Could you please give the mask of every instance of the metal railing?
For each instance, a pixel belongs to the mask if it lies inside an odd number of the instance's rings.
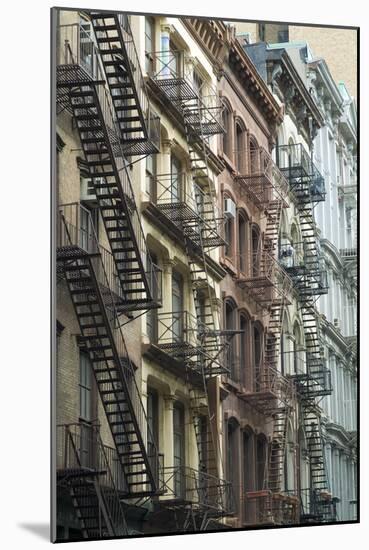
[[[299,493],[300,499],[300,513],[303,523],[307,518],[313,521],[321,522],[328,521],[335,521],[337,516],[336,505],[336,500],[328,490],[318,490],[310,488],[302,488]]]
[[[275,493],[267,489],[262,490],[250,491],[244,494],[244,522],[248,525],[279,525],[296,524],[298,521],[298,516],[299,500],[295,491],[286,491]]]
[[[222,334],[220,330],[213,330],[199,320],[187,311],[179,311],[177,312],[157,312],[153,321],[157,325],[151,328],[149,336],[151,339],[151,343],[181,363],[184,367],[188,368],[192,371],[209,376],[224,373],[228,373],[227,355],[229,343],[226,334]]]
[[[116,263],[112,253],[98,242],[90,211],[85,208],[79,203],[70,203],[59,206],[59,214],[57,220],[57,248],[69,247],[72,245],[79,247],[88,253],[100,253],[104,269],[104,273],[97,272],[96,275],[99,282],[103,288],[106,278],[110,289],[115,300],[115,304],[118,310],[123,307],[125,298],[118,273],[116,269]],[[151,257],[147,255],[146,262],[147,269],[145,273],[148,282],[150,293],[155,299],[156,302],[161,303],[162,299],[162,271],[157,265],[153,263]],[[129,286],[130,290],[139,289],[143,283],[131,283]],[[82,214],[87,222],[87,226],[84,226],[82,220]]]
[[[108,522],[111,526],[114,535],[119,536],[127,534],[127,529],[123,509],[120,501],[119,492],[127,490],[120,462],[116,450],[102,443],[99,426],[80,423],[57,425],[57,469],[62,472],[64,479],[68,482],[68,475],[75,475],[79,472],[86,474],[97,474],[98,487],[108,514]]]
[[[116,365],[117,371],[121,379],[123,388],[126,388],[130,398],[134,414],[138,424],[143,444],[147,447],[147,440],[154,441],[153,437],[149,429],[146,412],[142,401],[141,394],[136,382],[135,373],[135,369],[130,359],[127,349],[122,329],[120,323],[116,300],[110,286],[104,262],[105,255],[100,252],[89,256],[90,263],[99,286],[103,287],[102,297],[106,308],[107,320],[109,324],[108,328],[113,337],[113,341],[111,345],[115,352],[113,355],[119,358],[119,364]],[[58,247],[57,252],[57,258],[60,261],[67,261],[73,257],[69,254],[67,249],[72,253],[75,248],[83,251],[87,255],[91,253],[91,250],[100,251],[98,242],[95,233],[88,241],[88,251],[81,246],[80,235],[80,226],[75,226],[66,220],[60,212],[58,224],[59,232],[58,243],[63,243],[63,247]],[[158,462],[158,454],[156,449],[151,459],[153,461]],[[160,468],[157,465],[156,472]],[[152,445],[152,451],[155,449]]]
[[[269,394],[284,401],[290,401],[295,395],[293,383],[276,368],[262,361],[259,367],[255,367],[255,375],[253,383],[253,392],[257,394]]]
[[[345,260],[356,260],[357,258],[357,248],[348,248],[344,249],[340,249],[340,253],[341,257]]]
[[[276,154],[277,164],[283,174],[289,179],[291,187],[300,199],[305,193],[312,198],[313,201],[324,200],[325,194],[325,185],[324,178],[319,171],[302,144],[279,145],[276,149]],[[308,181],[301,181],[301,178]],[[308,188],[305,187],[308,183]]]
[[[170,219],[183,231],[190,240],[193,239],[198,246],[200,243],[200,233],[201,231],[202,243],[204,247],[218,246],[224,243],[222,236],[222,224],[223,220],[220,215],[218,208],[212,204],[212,197],[193,182],[191,178],[185,173],[177,174],[162,174],[150,176],[151,198],[152,202]]]
[[[278,251],[278,262],[294,281],[297,277],[296,286],[301,294],[315,294],[326,293],[328,290],[328,276],[323,256],[311,255],[311,248],[309,251],[308,244],[310,244],[305,241],[300,242],[279,244]]]
[[[181,113],[187,110],[186,116],[189,123],[193,122],[193,130],[199,130],[198,125],[201,119],[202,133],[208,135],[224,132],[221,120],[224,106],[216,90],[208,81],[204,80],[199,84],[195,77],[196,73],[194,69],[195,59],[182,50],[162,50],[155,52],[146,52],[146,58],[150,60],[148,71],[148,75],[158,86],[166,96]]]
[[[128,68],[130,71],[130,77],[133,83],[133,87],[137,94],[137,98],[143,114],[148,138],[155,144],[159,150],[160,144],[160,118],[153,112],[148,98],[148,94],[145,81],[142,72],[136,47],[128,17],[124,14],[116,14],[120,31],[126,55],[129,63]],[[140,138],[141,132],[134,133],[131,132],[127,139],[131,139]],[[108,43],[100,43],[101,51],[110,47]]]
[[[270,154],[261,146],[251,150],[247,149],[237,150],[234,151],[237,167],[239,174],[234,177],[235,181],[239,184],[241,193],[245,192],[248,197],[259,207],[264,207],[274,200],[282,200],[287,197],[289,189],[288,181],[273,160]]]
[[[208,517],[223,517],[232,515],[234,511],[234,500],[232,487],[231,483],[217,477],[190,467],[184,466],[175,466],[171,467],[164,467],[164,484],[166,489],[166,493],[162,501],[175,499],[182,500],[201,511],[207,512]]]
[[[238,282],[250,283],[256,280],[265,280],[266,285],[279,287],[282,285],[286,287],[286,292],[292,291],[293,286],[293,282],[280,265],[277,259],[271,254],[263,250],[263,251],[251,253],[236,254],[233,258],[233,264],[238,267],[239,271],[238,276]]]
[[[141,256],[141,261],[150,260],[140,217],[135,200],[133,188],[122,146],[121,132],[114,115],[114,109],[111,96],[105,86],[97,85],[93,87],[97,102],[97,110],[102,118],[102,123],[106,127],[108,139],[112,155],[111,161],[116,173],[117,179],[116,183],[121,201],[128,205],[130,223],[133,233],[132,237],[137,243],[138,250]],[[74,78],[76,86],[83,83],[84,76],[74,68],[85,67],[81,60],[81,54],[80,39],[86,34],[78,24],[59,26],[59,40],[64,41],[65,47],[60,49],[66,52],[67,58],[61,57],[60,69],[65,69],[58,76],[58,87],[63,88],[63,84],[68,85]],[[97,68],[94,79],[99,81],[105,78],[98,51],[91,38],[89,38],[91,42],[90,48],[93,61],[92,66]],[[84,71],[86,84],[92,75]],[[85,121],[82,127],[88,129],[89,121]],[[107,183],[102,175],[100,183]],[[96,193],[97,198],[103,191]],[[93,151],[94,144],[90,144]]]

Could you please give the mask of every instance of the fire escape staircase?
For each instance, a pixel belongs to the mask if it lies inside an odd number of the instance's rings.
[[[298,293],[305,338],[306,358],[306,372],[297,372],[294,376],[297,391],[301,400],[301,410],[310,460],[310,475],[311,481],[309,491],[309,513],[302,512],[301,522],[315,521],[327,521],[332,520],[333,507],[327,479],[323,440],[321,432],[319,410],[317,399],[332,393],[330,373],[326,367],[322,356],[320,332],[317,311],[314,305],[317,297],[328,292],[324,270],[321,269],[319,251],[318,239],[313,211],[315,202],[324,200],[324,181],[305,151],[300,146],[298,159],[292,167],[289,153],[289,167],[281,170],[287,175],[296,200],[299,213],[304,255],[304,266],[293,266],[287,269],[294,282],[295,287]],[[320,190],[319,195],[314,192],[317,182]],[[287,148],[281,145],[281,151]]]
[[[64,467],[57,470],[57,483],[59,491],[66,489],[71,499],[80,524],[83,538],[87,539],[91,538],[120,537],[128,534],[126,521],[119,494],[119,489],[116,485],[109,461],[99,435],[94,437],[93,446],[93,456],[88,457],[88,463],[84,464],[83,452],[81,446],[81,433],[74,433],[76,427],[81,428],[81,425],[75,426],[59,426],[65,430],[64,442],[66,454]],[[88,441],[88,446],[91,446],[92,441]]]
[[[93,252],[86,252],[73,237],[79,232],[62,216],[60,229],[64,234],[62,244],[57,250],[57,259],[63,266],[64,274],[86,348],[91,362],[98,389],[127,484],[127,498],[155,494],[158,490],[156,477],[158,456],[149,456],[146,449],[142,431],[147,429],[147,419],[135,379],[134,368],[128,354],[122,331],[119,327],[119,322],[113,292],[108,292],[110,285],[97,241]]]
[[[58,86],[60,90],[60,99],[64,98],[67,88],[70,104],[70,108],[74,118],[84,154],[115,263],[124,298],[124,304],[120,306],[121,311],[129,311],[159,307],[152,296],[149,281],[152,277],[153,268],[150,256],[146,249],[146,244],[124,155],[120,144],[119,131],[116,127],[111,108],[111,102],[105,87],[95,81],[79,65],[77,72],[74,65],[58,66]],[[143,256],[146,251],[148,277],[143,261]]]
[[[99,51],[104,68],[107,82],[111,95],[116,117],[116,121],[122,136],[122,147],[124,155],[147,155],[160,151],[151,138],[154,129],[146,88],[128,18],[120,14],[97,12],[90,12],[91,19]]]

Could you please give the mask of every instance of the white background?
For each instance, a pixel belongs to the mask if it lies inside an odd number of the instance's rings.
[[[0,181],[1,290],[0,365],[1,442],[0,489],[0,543],[3,548],[26,548],[32,550],[48,544],[49,500],[49,411],[50,407],[49,340],[49,258],[50,150],[49,97],[50,1],[26,2],[3,0],[1,9],[0,50],[1,54],[0,107],[1,172]],[[369,20],[363,3],[356,0],[331,2],[320,0],[240,2],[235,1],[188,0],[182,3],[160,0],[156,4],[147,0],[67,1],[66,6],[204,15],[216,17],[281,20],[361,26],[361,149],[362,153],[361,202],[363,208],[361,275],[363,281],[361,299],[363,315],[368,303],[368,166],[368,130]],[[361,509],[362,524],[231,533],[98,542],[88,543],[88,548],[168,549],[174,545],[178,548],[234,545],[266,547],[270,545],[297,545],[301,548],[366,548],[365,537],[369,538],[368,521],[368,396],[366,390],[369,386],[365,344],[366,326],[362,323],[363,357],[361,377],[361,484],[362,488]]]

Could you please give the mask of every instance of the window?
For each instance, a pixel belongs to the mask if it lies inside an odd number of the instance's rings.
[[[203,81],[200,75],[195,71],[194,70],[193,77],[193,87],[195,92],[200,99],[202,98],[202,91],[204,82]]]
[[[240,367],[241,383],[246,387],[247,381],[247,364],[248,342],[248,319],[245,314],[240,314],[240,330],[242,331],[240,335]]]
[[[238,236],[239,258],[239,268],[243,273],[247,273],[247,249],[248,225],[248,221],[246,217],[243,213],[240,213],[238,217]]]
[[[236,153],[235,157],[236,165],[237,170],[242,173],[243,169],[244,169],[243,162],[244,157],[245,153],[244,148],[244,132],[240,124],[236,124]]]
[[[79,384],[80,392],[80,418],[86,421],[91,422],[92,418],[92,373],[90,361],[88,355],[84,352],[80,352],[80,380]]]
[[[222,148],[224,153],[226,154],[229,159],[232,155],[232,147],[231,143],[232,139],[231,131],[232,133],[231,124],[231,112],[228,106],[225,106],[222,115],[222,124],[224,129],[224,133],[222,135]]]
[[[247,430],[243,432],[243,483],[244,493],[246,493],[253,490],[255,465],[254,460],[253,445],[254,437],[252,432]],[[246,498],[245,503],[245,512],[244,519],[248,522],[252,522],[252,512],[253,506]]]
[[[151,342],[157,342],[158,336],[158,325],[157,316],[158,312],[157,308],[152,308],[147,311],[146,318],[147,334]],[[154,271],[152,275],[149,274],[151,291],[154,302],[159,299],[159,291],[158,282],[155,275],[157,271]],[[152,263],[156,267],[158,265],[157,260],[157,256],[150,252],[149,254],[151,259],[150,268],[152,268]]]
[[[260,391],[261,387],[260,386],[260,371],[261,367],[262,347],[262,336],[260,328],[254,325],[253,332],[253,343],[254,365],[254,373],[255,387],[255,391]]]
[[[145,68],[148,75],[153,74],[154,70],[154,61],[153,54],[155,49],[154,44],[154,34],[155,22],[152,17],[145,17],[145,55],[146,59],[145,64]]]
[[[258,173],[259,169],[259,148],[257,143],[254,139],[250,139],[250,152],[249,150],[250,157],[250,174],[254,174]]]
[[[225,214],[224,233],[226,245],[225,246],[225,255],[229,257],[233,257],[233,244],[234,222],[234,216],[227,210],[228,202],[231,204],[232,199],[225,195],[224,198],[224,210]]]
[[[260,268],[260,234],[259,229],[255,226],[253,226],[252,229],[252,236],[251,234],[252,240],[252,276],[256,278],[259,274]]]
[[[235,381],[238,381],[238,372],[236,356],[236,338],[231,338],[228,346],[227,360],[230,378]],[[225,326],[226,330],[234,330],[236,327],[236,306],[233,301],[227,300],[225,303]]]
[[[91,26],[91,22],[85,18],[81,16],[80,19],[79,35],[80,41],[80,62],[84,69],[92,76],[96,76],[96,58],[94,48],[93,35]],[[74,55],[77,52],[73,52]]]
[[[173,447],[174,463],[174,493],[177,498],[183,498],[185,494],[185,433],[184,412],[184,408],[182,404],[178,402],[175,402],[173,410],[173,441],[174,449]]]
[[[181,162],[175,155],[171,155],[171,202],[177,203],[183,200],[182,177],[182,169]]]
[[[238,442],[239,430],[239,426],[237,422],[233,417],[227,422],[227,477],[228,481],[232,484],[234,493],[234,502],[236,511],[237,511],[238,505],[239,490],[238,477],[239,458],[238,455],[239,449]]]
[[[173,336],[176,341],[183,341],[183,280],[181,275],[173,270],[172,277],[172,302],[173,322],[172,324]]]
[[[160,473],[156,471],[157,467],[155,458],[156,454],[156,450],[158,446],[158,396],[157,391],[151,388],[148,388],[147,399],[147,431],[148,453],[148,457],[153,469],[154,476],[157,477],[158,473]]]
[[[89,209],[81,205],[80,208],[80,247],[89,252],[92,252],[96,243],[98,223],[98,210],[96,209],[89,210]]]
[[[264,435],[260,435],[257,437],[256,448],[256,490],[261,490],[265,489],[264,484],[266,480],[267,468],[267,443],[266,439]]]
[[[146,157],[146,192],[149,195],[152,202],[156,202],[156,170],[156,155],[152,154]]]

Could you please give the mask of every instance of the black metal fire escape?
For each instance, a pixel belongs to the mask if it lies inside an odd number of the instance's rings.
[[[126,133],[122,134],[121,123],[117,123],[113,114],[113,101],[104,84],[106,79],[100,64],[98,52],[89,38],[89,66],[84,59],[80,35],[82,31],[78,25],[60,27],[60,61],[57,67],[57,100],[72,113],[75,122],[105,228],[114,259],[125,302],[118,306],[121,312],[159,307],[153,297],[149,282],[155,279],[155,271],[146,244],[122,146]],[[131,107],[139,111],[141,105],[137,102]],[[109,78],[110,87],[114,86]],[[114,96],[116,105],[118,96]]]
[[[116,118],[116,122],[120,130],[122,138],[121,143],[123,152],[126,156],[141,155],[146,155],[159,152],[160,131],[159,120],[152,112],[133,37],[128,18],[125,14],[97,12],[90,12],[91,19],[108,86],[110,90]]]
[[[191,274],[191,286],[195,304],[198,344],[200,351],[198,358],[201,376],[196,386],[191,379],[191,409],[198,451],[199,467],[199,477],[203,477],[203,490],[206,495],[202,506],[190,506],[184,525],[186,529],[206,529],[209,520],[229,514],[229,509],[224,500],[223,482],[220,478],[219,469],[219,455],[214,435],[214,424],[208,398],[208,381],[226,369],[223,359],[231,334],[226,334],[221,331],[215,293],[209,275],[210,265],[207,251],[225,243],[219,233],[220,225],[216,213],[214,185],[210,178],[208,137],[224,131],[220,123],[221,106],[217,105],[210,108],[203,102],[200,92],[195,90],[189,78],[172,72],[170,56],[165,51],[163,57],[158,60],[160,69],[152,79],[156,88],[177,111],[182,119],[189,151],[191,175],[191,191],[196,217],[189,210],[185,199],[183,203],[173,200],[162,208],[170,218],[180,224],[182,231]]]
[[[306,368],[294,374],[297,391],[301,400],[301,411],[310,459],[310,481],[308,510],[302,509],[301,522],[317,522],[333,520],[334,507],[331,498],[326,470],[323,439],[321,433],[319,409],[317,399],[332,393],[330,372],[326,367],[322,353],[318,314],[315,304],[317,298],[328,292],[326,273],[321,263],[319,244],[313,212],[315,204],[325,199],[324,180],[301,144],[298,145],[281,146],[277,147],[277,157],[281,171],[288,177],[291,189],[293,191],[299,212],[302,242],[292,244],[296,247],[302,244],[303,262],[292,261],[291,265],[284,267],[294,281],[294,285],[298,293],[305,338],[306,358]]]
[[[293,522],[296,514],[296,504],[295,499],[284,494],[282,486],[284,471],[286,444],[286,433],[294,397],[293,386],[279,370],[280,351],[283,317],[286,308],[290,301],[293,284],[291,278],[279,266],[277,260],[278,240],[282,210],[287,207],[288,182],[275,164],[270,155],[261,147],[249,153],[248,173],[242,173],[234,178],[240,194],[245,195],[266,219],[266,226],[263,240],[259,239],[258,247],[247,261],[240,262],[238,273],[237,282],[255,301],[258,306],[269,315],[268,330],[265,336],[264,354],[255,370],[255,377],[252,388],[244,388],[238,395],[260,413],[273,419],[273,430],[264,481],[263,490],[250,491],[245,494],[246,505],[254,503],[256,514],[255,520],[257,524],[279,524]]]
[[[152,448],[152,456],[148,456],[143,434],[147,429],[146,415],[135,379],[135,369],[129,357],[115,304],[117,295],[111,290],[114,284],[115,273],[107,271],[111,262],[110,253],[101,247],[94,235],[90,235],[87,241],[81,235],[81,229],[77,226],[79,204],[62,207],[59,214],[57,260],[63,271],[78,321],[83,341],[90,359],[99,392],[126,482],[126,498],[155,494],[158,490],[157,478],[158,468],[158,458],[156,450]]]
[[[92,20],[101,53],[100,57],[90,34],[78,24],[61,26],[58,30],[59,45],[57,53],[57,95],[58,113],[67,110],[73,115],[73,123],[77,130],[111,251],[104,249],[98,242],[95,234],[87,233],[80,223],[80,204],[70,204],[60,208],[58,226],[57,272],[64,278],[69,291],[81,331],[81,341],[85,345],[114,442],[125,484],[118,498],[136,499],[161,493],[158,485],[159,459],[155,447],[150,445],[150,455],[146,448],[147,418],[135,379],[135,368],[129,357],[118,317],[123,312],[155,308],[159,305],[151,290],[157,285],[159,273],[153,266],[146,244],[124,155],[146,154],[158,151],[152,140],[151,122],[153,118],[147,103],[141,104],[146,94],[139,88],[141,82],[133,62],[137,60],[133,41],[128,24],[122,29],[116,16],[100,16],[95,13]],[[88,493],[105,511],[100,519],[100,536],[117,536],[110,524],[112,511],[107,498],[101,506],[98,482],[99,473],[91,472],[83,481],[81,474],[76,477],[83,493]],[[82,517],[80,498],[74,493],[73,500],[78,515],[82,520],[84,537],[95,536],[96,530],[91,516],[91,530]],[[115,25],[116,38],[103,41],[114,30],[106,27]],[[116,57],[105,51],[105,44],[118,53]],[[116,66],[112,73],[107,69],[119,60],[122,64]],[[94,228],[91,219],[88,227]],[[86,495],[88,508],[91,504]]]
[[[57,426],[57,436],[61,449],[61,454],[58,461],[57,480],[59,498],[68,496],[71,500],[80,524],[83,538],[98,538],[123,536],[128,534],[127,526],[123,507],[120,499],[121,481],[116,469],[114,450],[103,445],[100,437],[99,430],[96,426],[88,426],[81,424],[72,424]]]

